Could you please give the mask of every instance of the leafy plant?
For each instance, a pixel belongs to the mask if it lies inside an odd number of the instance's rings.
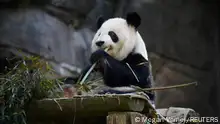
[[[8,61],[16,61],[13,67],[14,68],[7,69],[7,72],[3,74],[0,74],[0,123],[3,124],[26,124],[26,115],[24,110],[26,106],[33,99],[38,99],[48,97],[60,97],[62,94],[60,86],[62,82],[59,80],[48,80],[44,75],[44,73],[50,71],[52,72],[51,68],[49,67],[47,63],[37,57],[29,56],[31,57],[26,57],[19,60],[18,61],[14,59]]]

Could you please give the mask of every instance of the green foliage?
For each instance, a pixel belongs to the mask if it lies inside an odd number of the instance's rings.
[[[32,99],[38,99],[46,97],[60,97],[61,94],[60,85],[62,82],[58,80],[49,80],[45,78],[44,73],[45,72],[51,71],[47,63],[41,60],[37,57],[28,57],[21,59],[15,63],[14,67],[10,69],[4,74],[0,74],[0,123],[3,124],[26,124],[26,119],[25,108]],[[12,61],[14,60],[9,60]]]

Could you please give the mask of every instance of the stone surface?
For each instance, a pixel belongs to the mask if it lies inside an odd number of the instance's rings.
[[[219,49],[216,48],[219,47],[219,22],[218,13],[219,3],[215,0],[208,1],[200,0],[190,1],[192,0],[165,0],[167,1],[159,0],[138,0],[140,1],[131,0],[126,3],[127,7],[120,6],[118,14],[125,16],[126,12],[135,11],[139,13],[142,19],[142,23],[139,29],[139,31],[145,41],[148,52],[153,52],[162,55],[159,57],[167,60],[158,60],[151,63],[159,66],[153,66],[153,68],[156,86],[161,86],[185,83],[185,82],[198,81],[199,85],[196,87],[189,87],[181,89],[174,89],[166,91],[162,91],[158,92],[157,103],[157,107],[163,107],[176,106],[193,108],[203,116],[217,116],[220,110],[218,103],[220,100],[218,96],[219,82]]]
[[[197,119],[199,119],[199,114],[197,113],[193,110],[189,108],[172,107],[170,107],[168,108],[158,109],[157,110],[158,114],[159,113],[171,122],[177,124],[187,123],[187,121],[194,122],[192,121],[196,122],[196,118]],[[215,123],[217,120],[218,119],[215,119]],[[194,124],[198,124],[200,123],[196,123]],[[195,120],[193,120],[194,118]]]
[[[96,0],[51,0],[51,4],[57,7],[64,8],[64,9],[70,11],[68,12],[74,11],[81,14],[87,14],[91,9],[92,8],[96,5]]]
[[[175,89],[169,89],[161,91],[156,91],[156,107],[159,108],[164,108],[172,106],[181,107],[185,107],[192,108],[196,111],[202,115],[211,116],[211,115],[215,115],[215,106],[217,98],[213,98],[215,97],[210,95],[214,82],[212,73],[204,71],[199,70],[183,64],[176,62],[155,54],[150,54],[149,56],[152,63],[152,65],[154,76],[155,83],[154,86],[157,87],[165,86],[169,86],[187,83],[194,82],[194,81],[198,82],[198,86],[190,86],[182,88]]]
[[[132,1],[126,11],[137,11],[142,18],[142,25],[139,29],[147,45],[148,51],[155,52],[166,56],[181,62],[188,64],[197,68],[205,70],[209,70],[210,66],[213,62],[213,47],[214,43],[213,40],[217,23],[216,18],[217,18],[214,12],[216,8],[217,9],[214,2],[207,4],[203,2],[198,0],[194,1],[188,0],[175,0],[175,3],[173,0],[169,0],[165,2],[163,0],[159,0],[154,2],[148,2],[144,0],[139,1]],[[212,8],[213,12],[209,10]]]
[[[86,52],[82,52],[87,50],[88,45],[85,41],[80,39],[85,35],[88,37],[92,35],[92,33],[88,34],[89,30],[84,29],[78,30],[80,31],[75,31],[71,28],[67,27],[64,23],[40,10],[36,9],[20,9],[15,12],[11,10],[5,11],[1,11],[0,16],[1,20],[0,21],[0,36],[1,46],[5,47],[16,48],[20,48],[26,52],[42,56],[48,60],[51,60],[58,63],[65,63],[81,69],[85,66],[88,61],[88,56]],[[78,32],[82,32],[81,35],[74,35]]]

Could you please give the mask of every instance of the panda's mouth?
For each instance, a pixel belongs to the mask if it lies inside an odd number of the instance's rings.
[[[114,48],[110,45],[111,46],[106,46],[101,49],[105,50],[109,51],[113,49]]]

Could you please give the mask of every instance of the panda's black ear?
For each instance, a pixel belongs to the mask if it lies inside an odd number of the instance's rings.
[[[96,22],[97,28],[98,30],[100,28],[105,21],[106,20],[102,17],[104,16],[99,16]]]
[[[133,12],[129,12],[128,14],[127,12],[126,20],[128,24],[134,26],[137,30],[138,27],[141,23],[141,19],[139,15],[137,14],[139,13]]]

